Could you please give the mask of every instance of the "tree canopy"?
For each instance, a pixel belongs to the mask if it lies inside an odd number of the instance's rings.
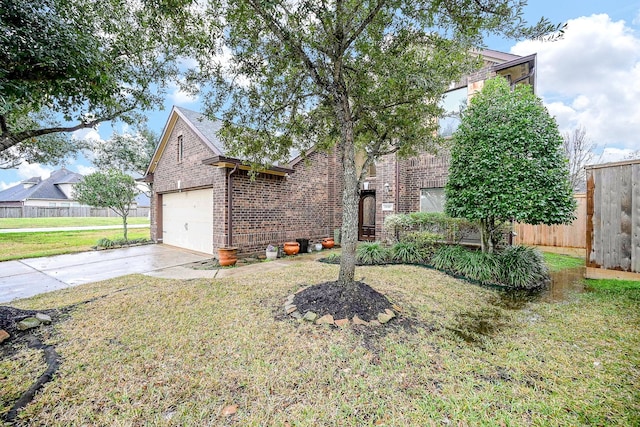
[[[123,219],[124,239],[127,240],[127,219],[132,203],[134,203],[136,196],[141,192],[137,189],[137,185],[132,177],[118,170],[112,169],[104,172],[96,172],[85,176],[83,180],[76,184],[74,188],[74,197],[80,203],[95,207],[106,208],[110,208]]]
[[[206,97],[209,115],[222,115],[225,125],[221,135],[231,152],[256,164],[288,160],[293,148],[301,152],[310,147],[323,148],[336,147],[342,168],[342,255],[339,282],[344,285],[353,284],[357,235],[359,187],[371,162],[383,155],[393,153],[407,155],[422,149],[433,151],[442,94],[477,62],[470,50],[481,46],[483,34],[494,32],[520,36],[538,36],[558,28],[543,20],[530,29],[522,24],[522,10],[527,2],[519,0],[397,0],[275,1],[241,0],[230,2],[210,0],[206,14],[217,23],[212,45],[200,53],[200,68],[191,76],[198,84],[209,84],[213,89]],[[364,165],[356,165],[356,152],[366,154]]]
[[[115,133],[106,141],[97,141],[91,145],[91,149],[93,157],[92,162],[97,168],[102,170],[115,169],[141,177],[145,174],[156,147],[156,143],[158,138],[156,134],[148,129],[143,128],[135,133]]]
[[[57,160],[65,149],[73,151],[78,142],[67,139],[59,133],[94,127],[101,122],[118,119],[128,122],[143,121],[140,111],[160,105],[168,82],[179,79],[178,59],[186,52],[186,35],[182,38],[176,28],[162,21],[162,12],[153,1],[131,2],[124,0],[0,0],[0,150],[6,165],[15,164],[24,156],[29,160]],[[198,17],[190,14],[189,20],[181,24],[188,25]]]
[[[575,202],[573,198],[566,159],[563,152],[563,139],[554,120],[529,85],[516,85],[513,89],[504,78],[498,77],[485,82],[483,90],[473,97],[467,110],[463,113],[461,124],[453,136],[449,174],[446,190],[446,211],[450,216],[459,217],[481,222],[483,250],[491,252],[499,236],[494,234],[498,222],[512,220],[533,224],[551,224],[570,223],[574,218]]]

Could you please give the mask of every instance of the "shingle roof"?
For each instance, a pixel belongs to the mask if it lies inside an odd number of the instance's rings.
[[[218,138],[217,133],[222,127],[222,122],[219,120],[211,120],[201,113],[181,107],[175,106],[173,107],[182,114],[183,118],[189,122],[200,133],[203,140],[214,152],[224,156],[226,152],[223,142]],[[289,157],[290,161],[295,159],[302,153],[296,149],[292,149]],[[281,165],[278,161],[275,165]]]
[[[51,173],[50,177],[44,180],[38,177],[28,179],[15,186],[0,192],[0,202],[13,202],[24,201],[28,199],[42,199],[71,200],[56,186],[59,184],[65,184],[76,183],[83,179],[82,175],[63,168]],[[25,184],[35,184],[35,185],[25,188]]]
[[[222,122],[218,120],[211,120],[201,113],[184,108],[175,106],[174,108],[183,115],[186,120],[193,125],[200,134],[206,144],[208,144],[214,153],[224,154],[224,145],[218,138],[217,133],[222,127]]]

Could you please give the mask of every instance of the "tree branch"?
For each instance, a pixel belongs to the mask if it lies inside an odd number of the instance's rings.
[[[0,153],[11,147],[21,142],[30,138],[34,138],[48,134],[66,132],[64,133],[73,132],[81,129],[92,128],[102,122],[113,120],[119,116],[128,112],[132,111],[135,107],[130,107],[105,116],[86,122],[81,122],[74,126],[64,126],[36,129],[13,133],[7,130],[3,132],[0,138]]]
[[[360,24],[347,40],[343,43],[341,54],[348,49],[348,48],[360,35],[373,20],[382,8],[387,2],[387,0],[380,0],[367,16]]]
[[[303,63],[311,75],[313,79],[320,87],[327,88],[329,87],[329,82],[322,78],[313,62],[304,51],[300,43],[296,42],[292,35],[280,26],[270,14],[263,8],[264,4],[258,0],[248,0],[248,2],[255,12],[263,18],[270,29],[286,46],[290,46],[296,55]]]

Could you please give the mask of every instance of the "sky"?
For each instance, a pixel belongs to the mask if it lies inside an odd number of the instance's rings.
[[[640,148],[640,0],[530,0],[524,18],[534,24],[542,15],[555,23],[567,23],[563,39],[554,42],[524,41],[519,42],[493,37],[486,39],[486,48],[524,56],[537,53],[537,84],[536,91],[558,123],[561,132],[569,132],[578,127],[584,127],[588,138],[597,144],[595,163],[602,163],[621,160]],[[201,106],[199,98],[190,96],[175,86],[170,89],[163,109],[147,112],[149,129],[161,133],[173,104],[197,111]],[[15,170],[0,170],[0,191],[33,176],[49,177],[50,172],[60,167],[36,164],[24,164]],[[73,135],[78,138],[108,138],[112,131],[111,124],[101,124],[98,130],[80,131]],[[83,157],[65,164],[68,169],[84,174],[94,171],[91,164]]]

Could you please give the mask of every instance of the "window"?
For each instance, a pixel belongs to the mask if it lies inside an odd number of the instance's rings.
[[[60,205],[62,207],[70,207],[70,203],[68,202],[61,202]]]
[[[446,92],[444,96],[442,105],[445,111],[444,115],[440,118],[439,125],[440,129],[439,130],[441,136],[451,136],[458,127],[461,120],[461,112],[466,108],[468,91],[466,85],[465,87]]]
[[[54,202],[49,202],[49,207],[56,207],[56,203]]]
[[[368,168],[368,169],[367,173],[368,177],[375,177],[376,175],[376,166],[375,162],[371,162]]]
[[[429,188],[421,189],[420,206],[420,212],[444,212],[445,198],[445,193],[444,188],[440,187],[441,188]]]
[[[184,150],[183,143],[183,137],[181,134],[179,137],[178,135],[177,148],[177,160],[178,162],[182,162],[183,160],[183,154]]]

